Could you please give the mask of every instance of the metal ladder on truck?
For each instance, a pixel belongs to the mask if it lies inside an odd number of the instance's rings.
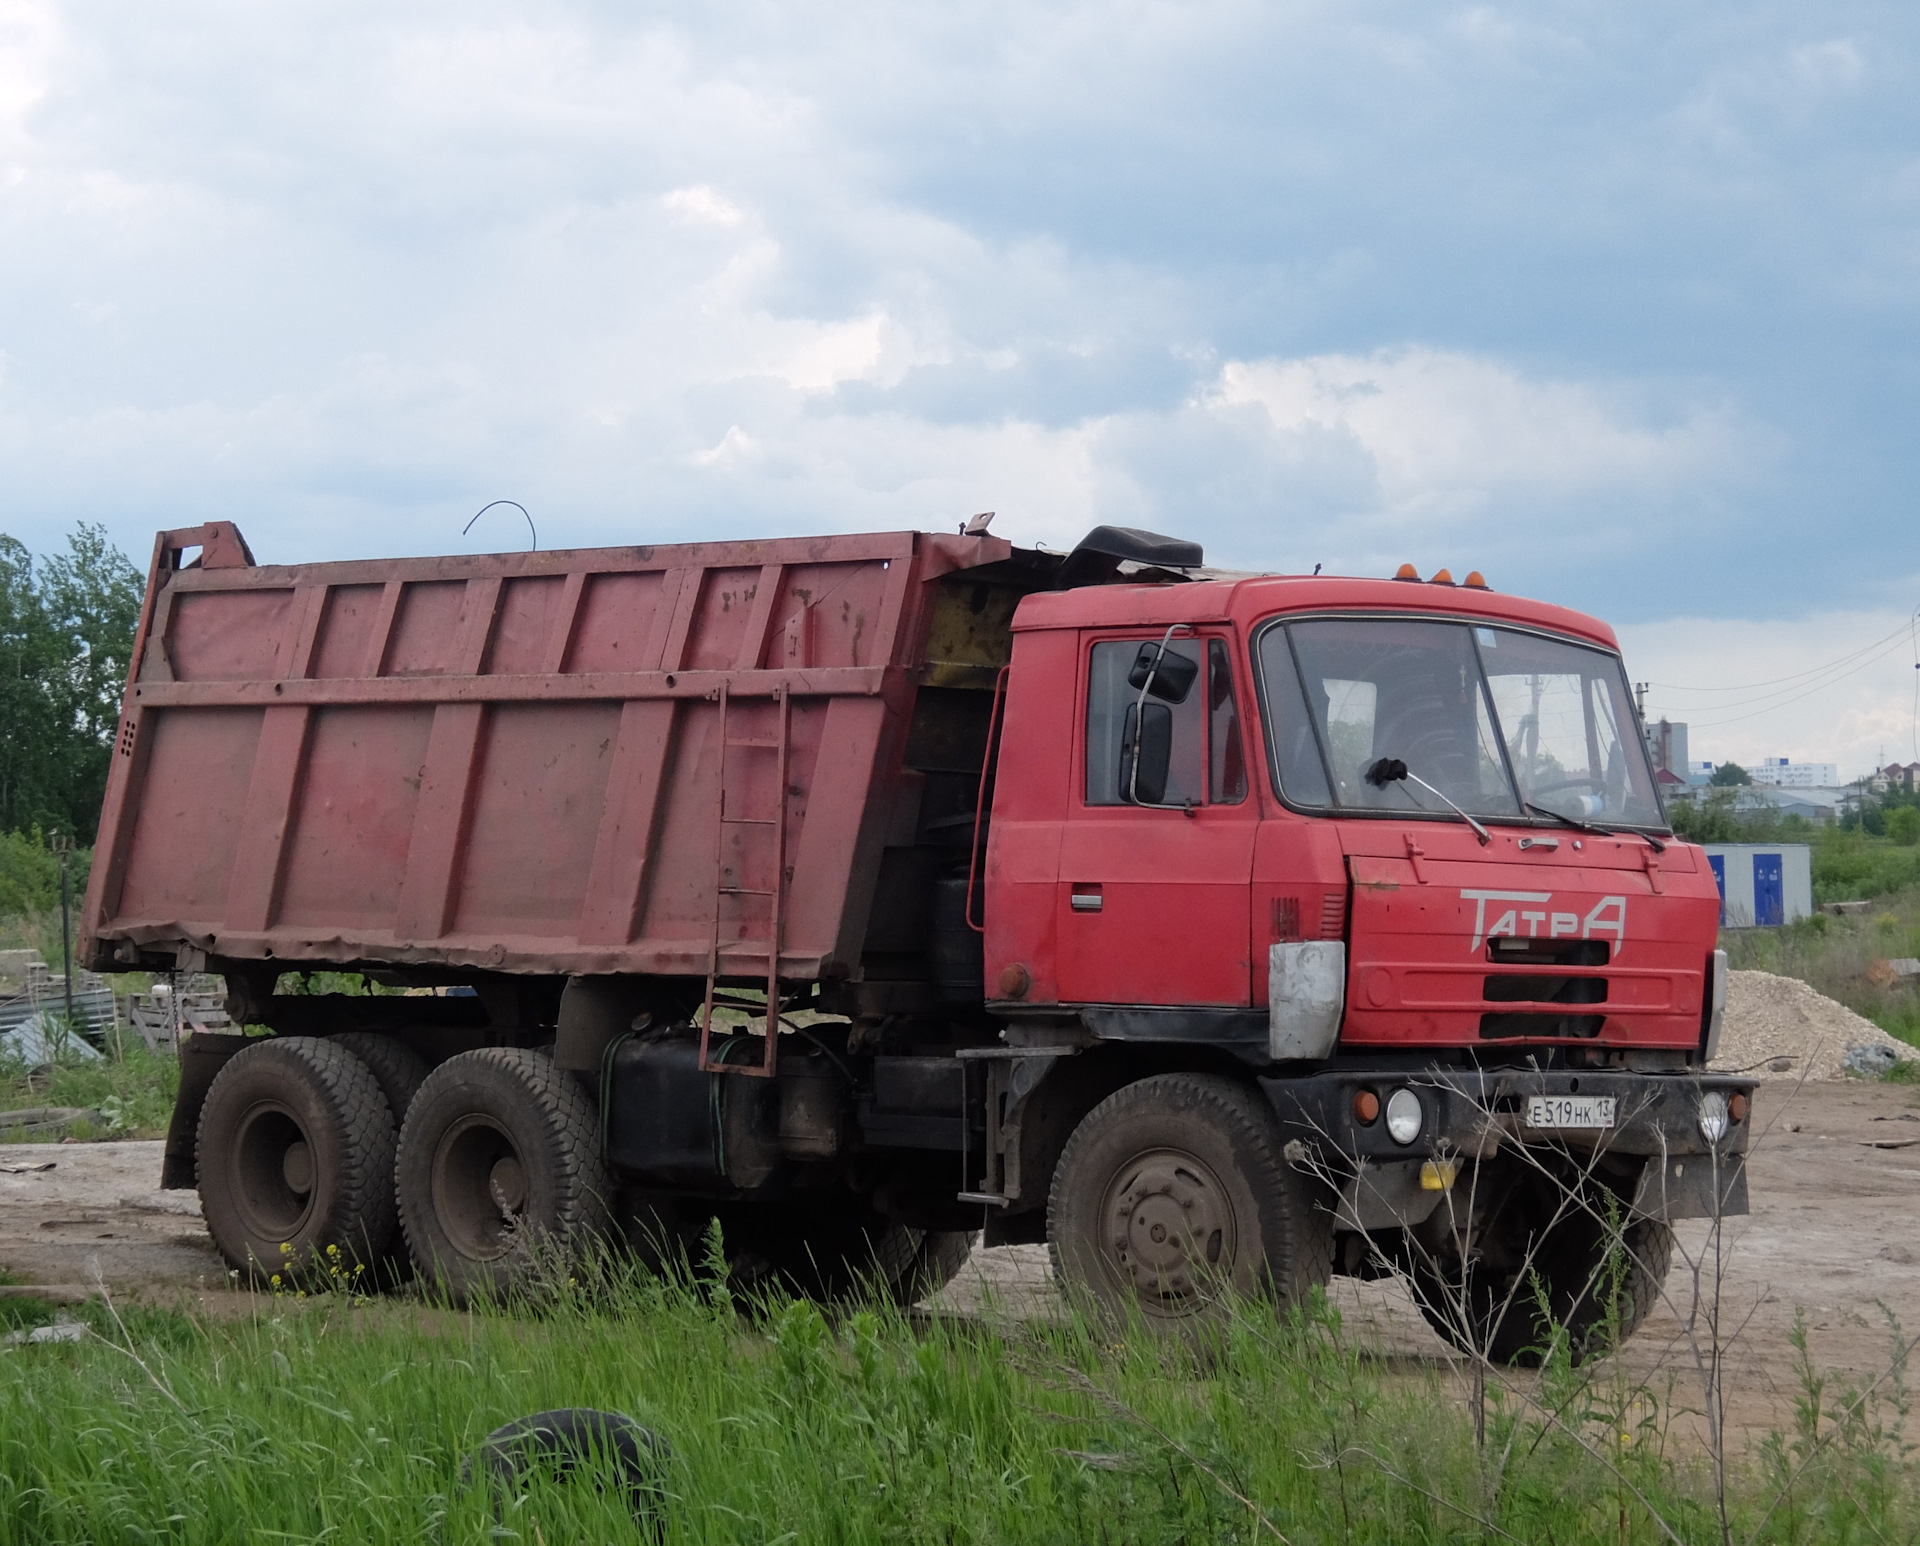
[[[743,737],[732,734],[729,689],[724,682],[718,690],[719,765],[715,803],[716,825],[713,924],[702,1013],[698,1068],[702,1071],[772,1078],[777,1064],[779,1032],[779,968],[782,945],[791,714],[791,697],[784,686],[775,689],[777,732],[773,737]],[[734,1063],[712,1057],[713,1021],[718,984],[727,955],[758,955],[764,949],[766,965],[765,1047],[760,1063]],[[771,815],[730,814],[727,799],[729,762],[733,753],[771,754],[774,760],[775,805]],[[723,943],[730,899],[767,898],[765,936],[755,937],[744,932]],[[748,859],[755,840],[771,848],[771,887],[751,887],[741,884],[751,873]],[[729,831],[735,835],[735,885],[728,882]],[[733,923],[744,925],[746,918],[737,910]]]

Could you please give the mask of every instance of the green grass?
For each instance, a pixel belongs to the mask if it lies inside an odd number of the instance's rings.
[[[71,1107],[102,1111],[109,1118],[104,1125],[82,1124],[71,1130],[79,1138],[156,1138],[165,1136],[179,1082],[179,1060],[170,1054],[151,1054],[131,1033],[110,1038],[107,1055],[98,1060],[62,1062],[44,1076],[29,1080],[26,1070],[0,1062],[0,1111],[46,1106]]]
[[[1920,957],[1920,887],[1877,897],[1869,914],[1844,917],[1817,915],[1780,928],[1730,931],[1721,937],[1734,970],[1758,969],[1798,978],[1868,1018],[1895,1036],[1920,1046],[1920,981],[1911,979],[1877,982],[1869,974],[1879,961],[1901,957]]]
[[[330,1298],[273,1302],[261,1313],[222,1323],[149,1310],[120,1324],[99,1304],[77,1311],[95,1333],[85,1342],[16,1348],[0,1356],[0,1542],[488,1539],[494,1527],[488,1499],[459,1485],[460,1463],[498,1423],[556,1405],[622,1409],[669,1438],[670,1542],[1445,1542],[1485,1540],[1651,1542],[1667,1538],[1655,1515],[1686,1542],[1721,1539],[1704,1463],[1666,1443],[1658,1413],[1623,1422],[1606,1385],[1550,1369],[1538,1387],[1558,1424],[1511,1398],[1494,1401],[1482,1448],[1450,1376],[1393,1374],[1350,1346],[1330,1309],[1285,1328],[1246,1306],[1210,1358],[1069,1323],[1007,1329],[947,1320],[922,1325],[874,1308],[829,1318],[811,1304],[769,1299],[750,1318],[691,1278],[668,1283],[615,1272],[600,1289],[510,1317]],[[1835,1429],[1832,1389],[1821,1387],[1806,1418],[1733,1472],[1730,1508],[1737,1538],[1772,1542],[1905,1539],[1920,1520],[1914,1473],[1884,1407]],[[546,1542],[640,1540],[614,1500],[578,1483],[541,1485],[505,1509],[503,1539]]]

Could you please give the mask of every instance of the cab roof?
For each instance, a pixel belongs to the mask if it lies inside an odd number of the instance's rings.
[[[1552,604],[1477,588],[1410,580],[1278,575],[1194,580],[1182,583],[1111,583],[1028,595],[1020,603],[1013,619],[1014,631],[1204,624],[1249,623],[1274,614],[1350,610],[1505,622],[1569,635],[1617,652],[1619,644],[1611,627],[1592,616]]]

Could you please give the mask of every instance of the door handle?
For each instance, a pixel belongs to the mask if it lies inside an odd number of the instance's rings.
[[[1070,904],[1073,911],[1081,913],[1097,913],[1103,910],[1103,898],[1101,886],[1096,884],[1076,884],[1070,890]]]

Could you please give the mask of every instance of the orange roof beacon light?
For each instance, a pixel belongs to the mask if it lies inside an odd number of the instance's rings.
[[[1482,574],[1478,569],[1470,572],[1462,583],[1464,587],[1488,590],[1492,589]]]
[[[1448,568],[1442,568],[1435,573],[1430,582],[1431,583],[1451,586],[1455,583]]]
[[[1418,582],[1420,578],[1417,570],[1411,562],[1401,564],[1393,577],[1397,580]]]

